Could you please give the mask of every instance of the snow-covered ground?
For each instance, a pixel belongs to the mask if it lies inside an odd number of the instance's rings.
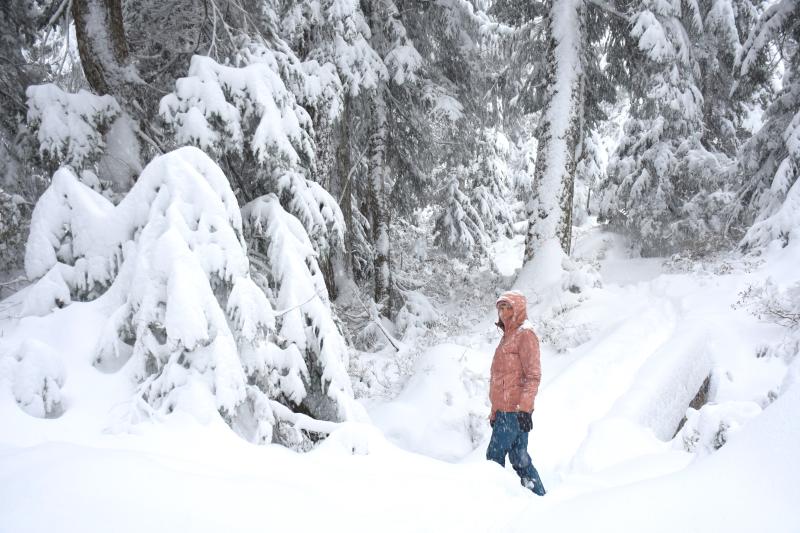
[[[800,282],[800,245],[769,251],[760,258],[721,257],[707,262],[628,258],[622,240],[592,227],[583,231],[572,255],[596,269],[576,268],[547,249],[518,276],[517,287],[530,297],[529,312],[543,339],[543,379],[529,449],[549,493],[541,499],[519,486],[515,473],[483,459],[488,434],[487,374],[497,336],[492,308],[463,310],[476,316],[472,327],[420,355],[402,393],[391,401],[365,400],[372,424],[345,423],[311,453],[297,454],[279,446],[252,446],[235,435],[222,420],[178,411],[163,419],[131,419],[132,383],[126,369],[104,374],[92,366],[92,353],[107,312],[98,303],[74,303],[43,317],[13,318],[15,296],[3,303],[0,343],[0,532],[187,531],[429,531],[800,532],[800,384],[800,357],[778,347],[793,334],[784,327],[758,319],[736,303],[745,289],[770,279],[778,288]],[[19,408],[12,388],[19,379],[16,355],[26,351],[49,354],[48,364],[61,366],[63,415],[52,419],[34,418]],[[521,261],[519,239],[496,244],[496,260],[501,274],[510,275]],[[710,374],[709,405],[687,414],[687,406]],[[676,436],[675,430],[685,415],[688,419]],[[566,280],[577,292],[562,291]]]

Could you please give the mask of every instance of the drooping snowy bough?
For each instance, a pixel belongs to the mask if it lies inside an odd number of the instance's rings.
[[[317,251],[323,255],[338,247],[344,237],[344,221],[335,200],[317,183],[307,178],[314,165],[313,126],[310,117],[278,74],[280,67],[275,53],[255,43],[244,48],[237,60],[237,66],[222,65],[205,56],[193,56],[187,77],[177,80],[176,89],[161,100],[159,113],[173,130],[178,142],[197,146],[228,166],[243,202],[251,201],[267,192],[276,192],[284,207],[301,221],[309,233]]]
[[[243,209],[245,234],[250,245],[254,264],[254,280],[267,293],[278,309],[275,314],[275,328],[279,344],[291,347],[286,353],[292,362],[285,368],[296,376],[294,382],[303,386],[297,390],[288,389],[300,410],[316,419],[329,420],[358,419],[361,415],[361,409],[353,400],[353,394],[343,357],[347,352],[346,345],[331,312],[328,293],[311,240],[299,220],[284,210],[275,195],[270,194],[248,203]]]
[[[26,255],[26,271],[30,279],[38,279],[26,303],[28,312],[47,313],[52,307],[95,298],[110,311],[97,348],[95,365],[109,372],[130,364],[138,384],[137,397],[158,413],[168,414],[177,409],[195,413],[218,412],[238,433],[256,442],[277,442],[304,449],[314,435],[331,430],[326,422],[360,417],[345,370],[346,347],[336,327],[311,243],[301,223],[282,209],[274,196],[258,200],[246,209],[248,230],[262,247],[267,294],[251,277],[241,213],[224,172],[207,156],[196,148],[183,148],[152,160],[127,196],[116,206],[78,181],[71,171],[62,167],[35,208]],[[273,304],[287,311],[276,313]]]
[[[50,165],[65,164],[77,169],[87,168],[89,162],[98,160],[101,156],[104,148],[103,134],[121,113],[120,107],[114,98],[108,95],[98,96],[82,90],[74,94],[65,92],[54,84],[30,85],[26,90],[28,107],[27,120],[29,128],[35,133],[39,146],[39,156]]]

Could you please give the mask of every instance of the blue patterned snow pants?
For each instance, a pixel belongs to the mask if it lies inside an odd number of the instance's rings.
[[[508,454],[512,466],[519,476],[521,484],[536,494],[542,496],[546,493],[538,473],[532,462],[527,450],[528,440],[528,433],[521,431],[516,412],[502,412],[498,411],[495,416],[492,434],[486,454],[487,459],[495,462],[505,467],[505,458]]]

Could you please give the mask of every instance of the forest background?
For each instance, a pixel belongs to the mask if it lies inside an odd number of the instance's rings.
[[[94,365],[111,372],[132,358],[143,408],[172,412],[185,396],[177,393],[196,381],[228,424],[250,440],[307,449],[331,428],[324,423],[360,418],[356,397],[380,390],[386,372],[369,355],[398,347],[440,318],[430,300],[451,290],[418,266],[429,261],[454,284],[482,275],[507,283],[490,259],[489,248],[498,238],[525,234],[525,262],[556,246],[569,257],[574,227],[590,217],[629,237],[633,252],[646,256],[700,257],[735,248],[750,253],[792,241],[800,221],[800,1],[714,1],[329,0],[286,2],[266,0],[8,0],[0,8],[0,240],[3,297],[30,285],[23,313],[44,314],[73,302],[107,298],[111,317]],[[38,399],[24,404],[41,416],[58,415],[58,373],[38,364],[50,384],[22,395]],[[595,280],[587,266],[577,266],[567,291],[578,293]],[[394,372],[403,373],[404,359],[396,358]]]

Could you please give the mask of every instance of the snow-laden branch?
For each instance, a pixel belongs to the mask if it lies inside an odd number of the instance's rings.
[[[39,152],[42,157],[56,165],[70,165],[77,169],[84,168],[87,164],[97,160],[103,152],[104,146],[102,133],[122,111],[113,96],[97,96],[82,89],[74,94],[65,92],[53,84],[31,85],[26,91],[28,108],[27,122],[36,135],[39,145]]]
[[[630,15],[622,12],[618,10],[607,2],[602,0],[586,0],[588,4],[599,8],[608,13],[625,20],[630,20]]]

